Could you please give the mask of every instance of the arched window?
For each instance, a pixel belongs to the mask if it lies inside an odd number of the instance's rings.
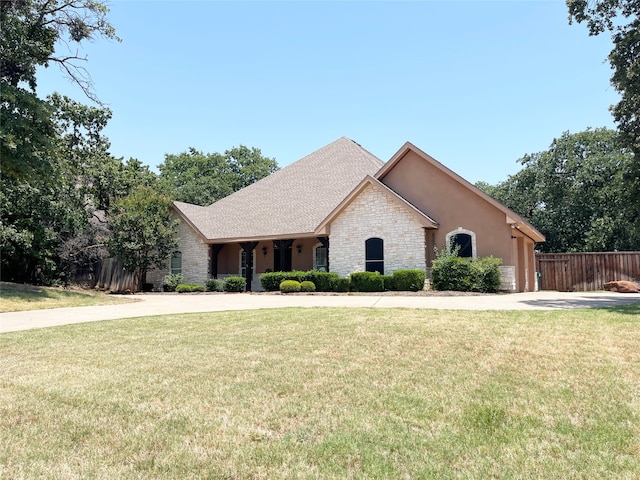
[[[314,270],[323,271],[327,271],[328,263],[328,248],[319,243],[314,246],[314,262],[313,266]]]
[[[476,245],[476,236],[474,232],[459,227],[458,229],[448,233],[446,237],[447,246],[453,251],[457,250],[459,257],[468,258],[476,258],[477,254]]]
[[[384,241],[380,238],[370,238],[365,241],[365,270],[371,272],[376,271],[384,275]]]

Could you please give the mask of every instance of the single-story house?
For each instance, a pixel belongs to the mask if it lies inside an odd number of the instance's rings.
[[[343,137],[249,186],[205,207],[179,202],[174,202],[174,213],[179,220],[180,250],[163,271],[149,272],[147,280],[160,288],[165,273],[182,273],[186,282],[204,284],[207,279],[240,275],[247,278],[247,289],[260,290],[259,274],[271,271],[306,270],[314,269],[332,271],[344,277],[355,271],[379,271],[386,275],[400,269],[429,269],[436,254],[447,246],[458,246],[460,256],[473,257],[495,256],[502,259],[503,289],[511,291],[529,291],[535,288],[534,244],[545,240],[544,236],[521,217],[410,143],[404,144],[386,164],[349,138]]]

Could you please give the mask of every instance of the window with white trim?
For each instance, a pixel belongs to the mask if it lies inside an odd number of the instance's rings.
[[[314,262],[313,266],[314,270],[326,272],[328,268],[328,248],[319,243],[314,246]]]
[[[182,253],[180,252],[175,252],[171,258],[170,263],[170,272],[172,275],[177,274],[181,274],[182,272]]]
[[[384,275],[384,242],[382,238],[370,238],[365,241],[365,270],[371,272],[376,271]]]
[[[459,228],[446,234],[446,243],[451,252],[457,250],[459,257],[466,258],[477,258],[476,240],[476,236],[475,232],[463,228]]]
[[[239,268],[240,272],[240,276],[246,278],[246,274],[247,262],[246,252],[244,249],[240,249]],[[256,263],[256,253],[255,248],[252,252],[253,262],[253,267],[255,273]]]

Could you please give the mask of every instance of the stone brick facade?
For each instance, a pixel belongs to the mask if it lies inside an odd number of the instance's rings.
[[[414,269],[425,270],[426,266],[425,254],[426,246],[424,228],[410,213],[381,190],[369,185],[347,206],[332,223],[330,229],[330,243],[329,254],[331,271],[337,272],[341,276],[346,276],[353,272],[365,271],[365,241],[369,238],[377,237],[384,241],[384,273],[388,275],[399,269]]]
[[[181,220],[178,225],[177,230],[177,235],[179,239],[179,248],[182,255],[182,271],[185,283],[193,283],[204,285],[209,277],[210,251],[209,245],[205,243],[201,239],[187,223]],[[170,260],[167,260],[165,269],[154,270],[147,273],[147,282],[154,284],[154,290],[161,290],[164,276],[170,273]]]

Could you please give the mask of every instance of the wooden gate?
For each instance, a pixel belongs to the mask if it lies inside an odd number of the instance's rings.
[[[571,291],[592,291],[603,290],[604,283],[614,280],[623,280],[640,281],[640,252],[598,252],[594,253],[537,254],[536,255],[536,269],[540,275],[540,290]]]

